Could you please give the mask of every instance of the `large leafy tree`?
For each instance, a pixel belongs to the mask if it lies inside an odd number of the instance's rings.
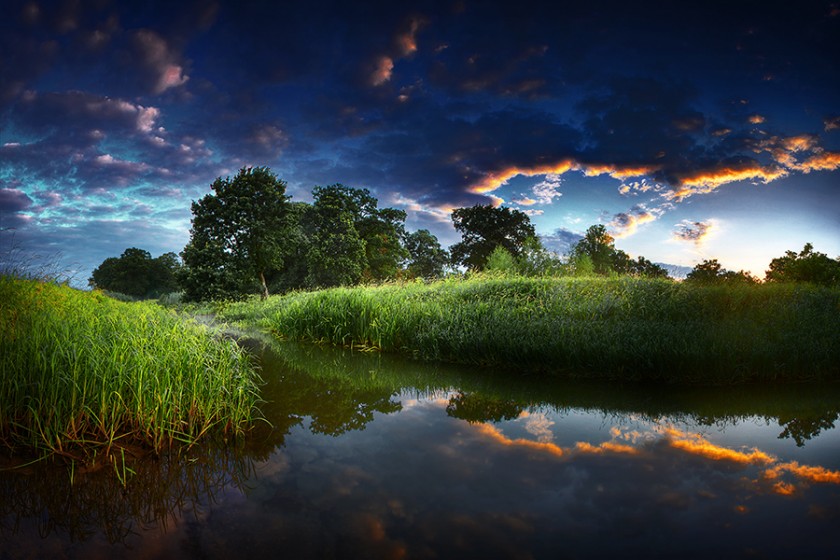
[[[370,207],[371,204],[361,192],[337,184],[313,189],[314,202],[312,216],[313,235],[307,258],[309,270],[308,283],[318,287],[325,287],[355,284],[359,281],[366,266],[365,242],[361,237],[356,226],[356,218],[362,211],[362,206]]]
[[[405,245],[409,255],[407,270],[410,276],[422,278],[434,278],[442,276],[449,261],[449,256],[446,250],[442,248],[437,238],[426,229],[422,229],[405,235]]]
[[[289,250],[285,243],[288,226],[288,198],[285,194],[287,184],[278,178],[266,167],[242,168],[234,178],[217,178],[210,187],[214,192],[192,203],[193,220],[190,239],[182,255],[187,268],[181,279],[187,299],[201,300],[217,297],[234,297],[242,295],[258,286],[262,299],[269,295],[266,276],[269,272],[282,267],[284,254]]]
[[[173,253],[166,253],[154,259],[149,252],[138,248],[133,247],[125,250],[120,257],[111,257],[106,259],[94,270],[88,281],[90,287],[116,292],[138,298],[153,298],[170,292],[177,291],[176,275],[181,265],[177,255]]]
[[[462,265],[474,270],[483,270],[490,255],[499,245],[515,257],[521,253],[527,239],[535,236],[535,231],[528,215],[518,210],[488,205],[475,205],[477,206],[455,209],[452,213],[454,228],[462,234],[462,240],[451,247],[450,251],[453,262],[457,265]]]
[[[410,255],[400,241],[405,235],[404,223],[406,216],[405,212],[391,208],[378,208],[378,200],[366,189],[356,189],[338,184],[313,189],[314,202],[311,217],[311,241],[308,253],[309,284],[320,287],[355,284],[362,280],[382,280],[396,276],[401,264]]]
[[[784,256],[775,258],[770,262],[769,269],[765,274],[765,280],[772,282],[809,282],[824,285],[833,285],[840,284],[840,260],[831,259],[825,254],[814,251],[811,243],[807,243],[801,252],[787,251]]]

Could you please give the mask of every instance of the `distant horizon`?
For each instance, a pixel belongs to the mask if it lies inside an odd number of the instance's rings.
[[[604,224],[623,252],[688,269],[708,258],[762,278],[771,260],[808,244],[835,259],[840,251],[840,87],[834,53],[840,30],[840,8],[831,0],[802,3],[713,3],[674,9],[660,2],[593,2],[560,6],[542,2],[369,3],[364,6],[319,0],[292,4],[224,0],[200,4],[149,2],[104,3],[10,0],[0,27],[0,60],[4,61],[0,100],[0,230],[32,254],[62,254],[84,279],[105,259],[135,246],[153,253],[180,252],[189,240],[190,202],[205,196],[215,178],[232,176],[242,167],[267,166],[286,183],[293,200],[310,201],[312,187],[337,183],[370,190],[382,206],[406,210],[408,230],[429,229],[446,248],[460,239],[450,220],[451,209],[479,204],[501,205],[527,212],[547,245],[568,243],[594,224]]]

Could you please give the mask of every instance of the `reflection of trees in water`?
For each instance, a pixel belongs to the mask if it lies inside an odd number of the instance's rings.
[[[512,400],[506,400],[473,392],[469,393],[459,392],[451,397],[446,407],[446,412],[448,416],[464,420],[473,423],[496,422],[518,418],[525,408],[525,404]]]
[[[798,447],[803,447],[805,442],[819,435],[822,430],[834,429],[834,423],[840,416],[840,412],[833,410],[828,410],[821,414],[817,414],[813,412],[802,413],[796,416],[781,415],[777,418],[780,426],[784,427],[783,432],[779,435],[779,439],[789,438],[793,438]]]
[[[19,471],[0,471],[0,536],[16,535],[26,519],[37,519],[40,538],[55,536],[68,538],[72,542],[85,541],[100,533],[112,544],[124,543],[138,526],[156,525],[163,530],[171,520],[201,504],[212,503],[221,492],[230,487],[241,490],[244,482],[254,472],[253,460],[227,447],[211,447],[200,449],[195,447],[188,451],[174,452],[154,458],[148,458],[131,465],[135,472],[123,486],[110,467],[83,474],[76,473],[72,484],[65,468],[53,465],[40,465]]]

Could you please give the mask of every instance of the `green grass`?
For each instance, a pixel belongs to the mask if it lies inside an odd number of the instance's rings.
[[[160,450],[177,442],[191,444],[210,432],[233,438],[247,429],[254,418],[258,379],[248,355],[233,342],[216,337],[209,330],[153,303],[122,303],[95,292],[84,292],[49,283],[0,275],[0,444],[19,454],[63,455],[75,460],[89,460],[97,455],[110,458],[110,450],[138,445]],[[114,451],[118,462],[123,451]]]
[[[464,280],[449,280],[429,284],[413,283],[304,292],[272,297],[267,302],[249,301],[220,309],[221,319],[256,325],[284,338],[403,353],[426,360],[510,367],[529,372],[538,371],[576,377],[703,383],[731,383],[760,380],[840,379],[840,290],[805,285],[699,286],[663,280],[628,278],[521,278],[479,276]]]

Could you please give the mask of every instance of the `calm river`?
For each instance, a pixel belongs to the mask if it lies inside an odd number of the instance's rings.
[[[176,461],[165,457],[136,462],[125,489],[110,468],[90,473],[58,471],[30,468],[0,474],[0,558],[584,558],[601,557],[750,558],[840,558],[840,395],[839,386],[730,387],[689,390],[565,382],[418,363],[388,357],[289,344],[254,350],[262,355],[266,420],[242,449],[197,448]]]

